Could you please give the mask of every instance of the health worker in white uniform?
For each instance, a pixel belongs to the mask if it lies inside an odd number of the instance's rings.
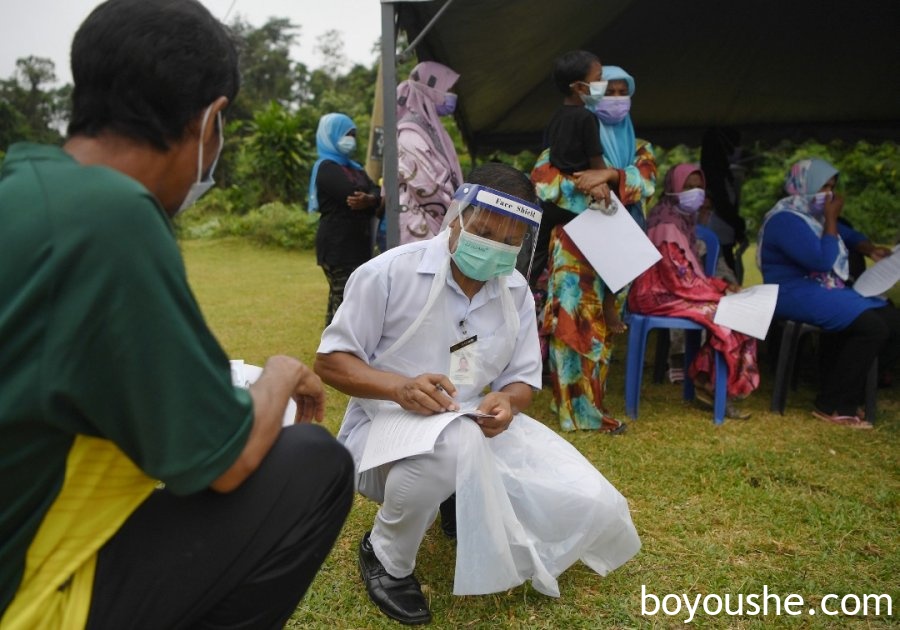
[[[357,269],[348,281],[343,302],[321,340],[314,369],[326,383],[352,396],[338,438],[355,457],[359,493],[382,504],[370,533],[365,534],[359,548],[360,570],[370,598],[386,615],[407,624],[427,623],[432,617],[414,572],[417,551],[442,502],[456,493],[457,547],[454,594],[467,595],[505,591],[530,579],[538,592],[559,597],[557,576],[579,559],[603,576],[634,556],[641,545],[624,498],[578,451],[549,428],[522,413],[541,386],[541,363],[532,293],[516,265],[528,272],[541,215],[530,180],[513,167],[489,162],[475,169],[457,192],[437,237],[391,249]]]

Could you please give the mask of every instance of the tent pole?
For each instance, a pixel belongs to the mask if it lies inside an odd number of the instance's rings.
[[[383,169],[383,185],[387,234],[387,248],[393,248],[399,244],[399,198],[396,95],[396,45],[395,4],[390,2],[382,2],[382,21],[381,54],[384,138]]]

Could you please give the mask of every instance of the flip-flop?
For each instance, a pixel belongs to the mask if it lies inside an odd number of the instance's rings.
[[[827,414],[818,410],[813,410],[812,413],[815,417],[826,422],[854,429],[861,429],[865,430],[874,428],[870,422],[861,419],[856,416],[849,415]]]
[[[601,427],[597,431],[603,433],[610,435],[618,435],[625,432],[627,429],[627,425],[623,422],[611,416],[604,414]],[[612,423],[615,423],[619,426],[616,426]]]

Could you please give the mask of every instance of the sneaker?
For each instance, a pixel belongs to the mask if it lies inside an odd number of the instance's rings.
[[[420,585],[413,573],[401,579],[391,576],[376,556],[370,541],[370,533],[366,532],[360,544],[358,561],[362,579],[370,598],[384,614],[393,619],[407,625],[425,624],[431,621],[431,614]]]
[[[865,430],[874,428],[871,423],[856,416],[851,415],[827,414],[818,410],[813,410],[812,413],[815,417],[826,422],[854,429],[861,429]]]
[[[675,384],[680,383],[684,381],[684,372],[683,368],[670,368],[667,373],[670,383]]]

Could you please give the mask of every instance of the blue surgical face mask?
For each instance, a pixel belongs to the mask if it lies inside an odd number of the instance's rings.
[[[592,109],[604,98],[608,82],[606,81],[599,81],[589,82],[580,81],[576,82],[589,86],[589,94],[578,93],[584,104]]]
[[[480,281],[486,281],[493,277],[509,275],[514,271],[517,258],[521,247],[501,243],[476,235],[468,233],[462,228],[459,234],[455,250],[451,256],[459,269],[466,277]]]
[[[596,105],[594,110],[601,122],[608,124],[618,124],[630,113],[631,100],[631,96],[606,96]]]
[[[193,204],[214,185],[213,174],[224,144],[223,128],[222,123],[221,112],[217,112],[217,120],[219,132],[219,145],[216,156],[204,179],[203,170],[203,138],[210,111],[212,106],[205,111],[201,125],[198,155],[198,168],[197,179],[192,185],[182,203],[176,211],[173,217],[177,216]]]
[[[345,135],[337,141],[336,145],[338,149],[342,154],[347,156],[351,155],[355,152],[357,144],[355,137],[347,135]]]
[[[833,193],[829,191],[824,192],[820,192],[812,196],[809,202],[809,213],[816,216],[821,216],[824,212],[825,206],[831,199],[833,197]]]
[[[701,188],[693,188],[676,194],[680,210],[687,214],[695,214],[703,204],[705,197],[705,190]]]
[[[457,95],[454,93],[446,93],[443,103],[436,105],[436,111],[439,116],[447,116],[453,114],[456,108],[457,102]]]

